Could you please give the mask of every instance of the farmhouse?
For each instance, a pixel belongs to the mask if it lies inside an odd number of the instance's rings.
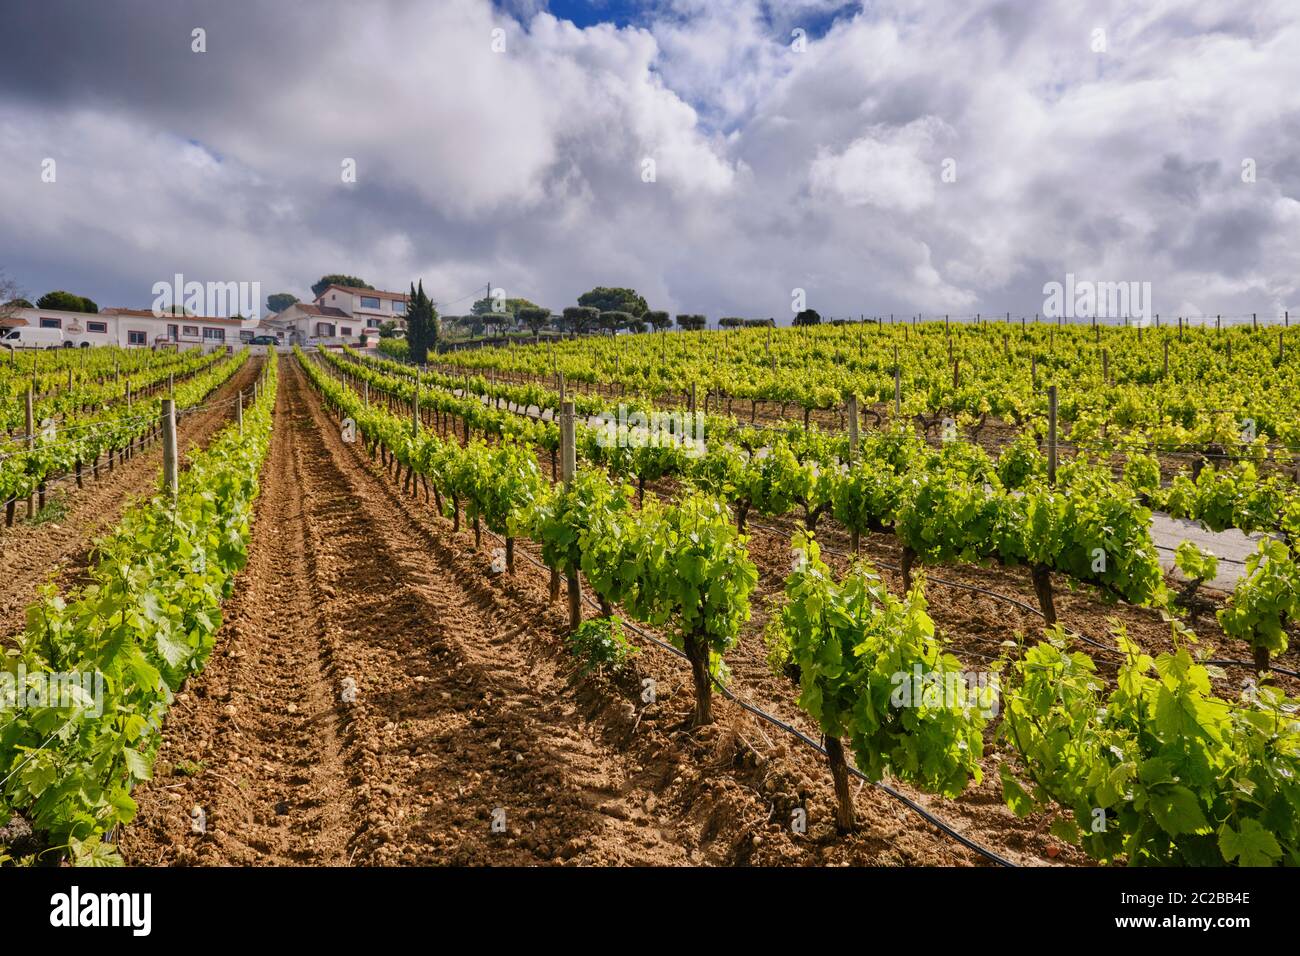
[[[0,321],[0,328],[34,327],[63,330],[65,343],[75,345],[112,345],[126,347],[157,347],[178,346],[184,348],[199,346],[208,349],[239,345],[241,339],[251,338],[253,333],[251,329],[241,336],[244,320],[238,318],[173,315],[155,316],[152,311],[121,308],[108,308],[96,313],[88,313],[32,308],[22,308]]]
[[[310,303],[297,303],[261,323],[262,330],[280,335],[286,343],[303,345],[334,342],[356,342],[364,334],[377,338],[379,326],[386,322],[395,322],[399,328],[405,329],[407,296],[401,293],[329,285]]]

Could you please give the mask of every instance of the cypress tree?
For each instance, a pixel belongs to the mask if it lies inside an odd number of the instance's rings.
[[[412,284],[408,302],[407,317],[407,339],[410,361],[421,366],[427,362],[427,354],[430,349],[436,349],[438,336],[437,313],[431,301],[424,292],[421,279],[418,285]]]

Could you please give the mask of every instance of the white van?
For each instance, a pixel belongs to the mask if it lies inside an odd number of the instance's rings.
[[[29,349],[71,347],[74,343],[66,339],[61,329],[30,327],[18,327],[8,331],[0,339],[0,347]]]

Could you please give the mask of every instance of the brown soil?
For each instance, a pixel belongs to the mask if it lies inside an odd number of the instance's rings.
[[[388,486],[338,436],[294,364],[287,362],[250,559],[208,669],[189,684],[169,717],[156,780],[136,790],[141,812],[120,842],[129,863],[524,864],[563,859],[583,863],[681,864],[689,859],[681,824],[654,799],[659,778],[604,738],[552,657],[536,650],[550,622],[501,594],[472,562],[412,520]],[[192,834],[190,812],[196,804],[206,812],[207,834]],[[340,700],[347,677],[356,682],[355,704]],[[493,832],[494,811],[503,810],[504,832]]]
[[[771,605],[781,596],[790,566],[790,535],[802,524],[792,515],[779,519],[753,515],[747,548],[761,575],[751,601],[753,617],[726,658],[737,694],[816,739],[818,730],[797,705],[797,689],[787,679],[771,674],[762,635]],[[930,797],[896,784],[896,788],[976,841],[1017,863],[1088,863],[1083,853],[1055,839],[1047,831],[1051,818],[1043,815],[1020,821],[1003,805],[998,769],[1001,757],[991,731],[986,738],[988,755],[982,764],[984,779],[955,801]],[[1041,617],[992,596],[934,585],[929,586],[931,616],[954,652],[973,670],[986,670],[1004,650],[1002,643],[1021,635],[1034,639],[1042,627]],[[983,587],[1036,606],[1026,569],[965,567],[933,569],[933,573],[947,580]],[[1064,580],[1057,578],[1057,604],[1062,620],[1112,644],[1108,634],[1109,617],[1119,609],[1099,602],[1090,590],[1061,593]],[[1126,607],[1138,620],[1130,632],[1147,648],[1168,649],[1167,632],[1153,613]],[[798,747],[798,754],[782,752],[783,759],[812,760],[803,780],[830,798],[829,770],[805,747]],[[901,555],[893,535],[873,535],[863,539],[864,554],[877,561],[898,565]],[[817,533],[824,547],[848,552],[848,534],[825,517]],[[678,480],[668,478],[646,484],[646,493],[672,500],[681,490]],[[848,566],[847,557],[826,551],[823,556],[841,575]],[[538,466],[554,480],[549,453],[537,451]],[[883,569],[883,577],[896,593],[901,592],[901,576]],[[537,555],[537,549],[521,542],[520,549]],[[1107,661],[1104,656],[1098,659],[1105,674]],[[460,435],[458,426],[443,431]],[[779,856],[767,862],[789,862]]]
[[[1028,569],[964,565],[919,569],[927,572],[930,613],[953,652],[972,669],[988,669],[1005,653],[1014,659],[1020,651],[1005,644],[1038,639],[1043,627]],[[751,599],[754,615],[735,648],[726,655],[737,693],[815,738],[816,729],[796,705],[797,691],[784,679],[770,674],[762,639],[769,603],[780,597],[789,568],[789,537],[800,523],[793,515],[780,519],[753,516],[748,551],[760,570],[759,586]],[[935,799],[898,788],[970,837],[1018,863],[1088,863],[1086,856],[1046,833],[1051,817],[1037,816],[1018,821],[1001,802],[998,764],[1005,756],[989,734],[983,781],[956,800]],[[1067,630],[1115,647],[1114,629],[1121,626],[1146,651],[1154,655],[1174,650],[1170,627],[1156,611],[1103,600],[1095,589],[1075,585],[1059,575],[1053,579],[1058,616]],[[1201,636],[1193,654],[1251,660],[1249,647],[1223,634],[1212,614],[1223,601],[1223,595],[1203,589],[1193,609],[1180,609],[1180,616]],[[861,548],[896,593],[901,592],[901,576],[884,565],[898,566],[901,558],[899,543],[891,534],[865,536]],[[824,518],[817,533],[824,546],[841,552],[823,554],[839,574],[848,567],[849,535],[832,521]],[[1227,666],[1212,678],[1217,693],[1235,699],[1253,673],[1249,667]],[[1119,656],[1079,640],[1078,648],[1094,657],[1102,675],[1113,678]],[[829,772],[815,759],[806,781],[829,801]],[[647,492],[671,498],[681,490],[674,479],[648,483]],[[941,584],[939,580],[984,589],[1028,605],[1021,609],[999,597]],[[1294,647],[1276,663],[1294,669],[1300,666],[1300,648]],[[1294,696],[1300,681],[1275,674],[1275,681]],[[544,474],[551,474],[550,454],[538,451],[538,462]],[[782,752],[784,761],[808,758],[804,747],[799,755]],[[544,578],[539,578],[536,601],[545,602]],[[791,862],[782,852],[765,862]],[[520,551],[536,553],[536,549],[521,543]],[[859,863],[850,849],[845,857]]]
[[[983,862],[877,789],[855,785],[860,832],[836,837],[830,777],[820,756],[725,700],[715,701],[716,724],[695,732],[687,730],[693,696],[686,662],[649,648],[619,677],[579,678],[563,647],[566,613],[547,599],[547,574],[528,560],[522,543],[515,575],[490,575],[492,538],[476,553],[468,530],[455,534],[423,494],[408,498],[359,445],[345,445],[296,366],[285,363],[276,429],[250,555],[208,669],[188,685],[169,716],[155,780],[136,789],[141,813],[120,839],[130,863],[576,864],[959,865]],[[1021,862],[1048,862],[1044,821],[1015,822],[992,789],[958,804],[935,800],[937,812]],[[732,661],[739,693],[800,722],[792,691],[761,668],[761,640],[751,627]],[[190,811],[196,804],[206,812],[207,833],[191,833]],[[343,680],[356,680],[356,703],[339,700]],[[807,834],[791,832],[796,810],[807,813]],[[646,679],[655,681],[656,699],[647,705],[640,696]],[[504,810],[505,833],[493,832],[493,810]]]
[[[833,796],[830,776],[821,757],[779,730],[725,703],[719,705],[720,725],[741,744],[740,757],[716,783],[723,784],[728,776],[763,795],[767,802],[763,831],[750,843],[741,843],[717,862],[775,864],[943,864],[984,862],[982,858],[964,849],[879,790],[854,783],[862,832],[840,839],[833,832]],[[963,804],[908,794],[977,840],[1019,863],[1084,862],[1080,856],[1045,834],[1047,819],[1016,820],[1002,804],[996,782],[996,764],[988,761],[985,784],[967,794]],[[733,671],[733,688],[741,697],[759,705],[816,738],[816,729],[797,708],[795,688],[768,672],[761,636],[763,599],[755,602],[755,617],[728,659]],[[678,686],[688,690],[689,673],[684,662],[652,649],[641,656],[638,674],[651,673],[661,685],[665,674]],[[763,597],[778,591],[788,568],[788,555],[759,562],[764,571]],[[789,832],[789,814],[798,807],[808,812],[809,836],[796,838]],[[533,603],[545,605],[545,573],[529,566]],[[734,825],[734,814],[724,811],[712,823],[724,833]],[[680,703],[683,718],[689,703],[689,692]],[[692,753],[685,753],[685,766],[692,767]],[[711,802],[702,800],[695,806],[708,807]],[[701,751],[695,759],[708,759]]]
[[[0,528],[0,635],[12,634],[22,628],[25,609],[36,597],[39,587],[52,580],[62,588],[81,576],[90,565],[95,540],[114,527],[131,502],[152,492],[162,462],[161,442],[152,441],[124,462],[115,464],[111,472],[101,458],[98,480],[92,476],[89,467],[84,468],[82,489],[70,478],[50,484],[46,511],[67,508],[63,516],[36,523],[23,520],[24,504],[18,504],[19,518],[11,529]],[[233,398],[239,390],[251,387],[263,360],[252,356],[236,374],[201,403],[202,407],[179,418],[177,432],[178,450],[183,458],[206,445],[215,433],[235,416],[233,405],[222,404]]]
[[[822,758],[790,736],[719,698],[714,726],[690,732],[691,682],[687,663],[643,642],[633,665],[619,676],[578,677],[565,649],[563,603],[550,604],[535,546],[521,541],[514,575],[491,575],[492,535],[475,551],[469,529],[454,534],[423,492],[411,495],[358,445],[345,445],[297,367],[288,362],[251,555],[210,668],[187,688],[170,716],[157,779],[137,792],[141,814],[120,843],[133,863],[576,864],[967,865],[986,863],[874,787],[853,784],[860,831],[844,838],[835,835],[832,781]],[[797,520],[757,518],[748,547],[761,575],[752,620],[727,658],[735,693],[815,738],[789,682],[769,672],[761,632],[789,569],[789,538]],[[1005,756],[990,736],[982,781],[953,801],[900,790],[974,840],[1022,865],[1088,864],[1085,855],[1050,836],[1045,814],[1018,821],[1002,803],[997,766]],[[974,669],[989,665],[1018,637],[1034,639],[1043,626],[1039,615],[988,595],[930,581],[930,612],[954,652]],[[1090,588],[1071,589],[1055,578],[1057,611],[1066,628],[1111,644],[1118,624],[1152,654],[1172,649],[1169,628],[1152,610],[1102,602]],[[1024,568],[960,566],[928,569],[930,577],[983,588],[1036,605]],[[1193,623],[1216,655],[1249,658],[1248,649],[1225,638],[1212,622],[1218,595],[1209,592]],[[899,564],[899,544],[888,534],[863,539],[863,554],[881,566]],[[1218,693],[1235,696],[1250,671],[1231,667],[1214,679]],[[829,549],[849,550],[844,530],[825,520],[818,536]],[[207,834],[191,834],[189,811],[195,804],[207,811]],[[341,703],[338,692],[346,676],[357,681],[357,703]],[[1109,676],[1114,656],[1082,644]],[[645,705],[640,695],[645,679],[655,681],[657,700]],[[795,811],[807,812],[807,834],[791,832]],[[896,591],[902,586],[897,571],[881,567],[884,580]],[[504,810],[505,833],[493,833],[493,811]],[[839,573],[849,564],[844,554],[825,553]],[[677,488],[667,480],[646,491],[671,496]],[[1298,682],[1278,679],[1293,694]]]
[[[974,667],[993,660],[1005,653],[1004,642],[1023,639],[1029,643],[1040,638],[1045,624],[1039,613],[1013,605],[1003,598],[1012,598],[1031,609],[1038,607],[1028,568],[970,565],[916,566],[927,575],[928,612],[956,654]],[[1085,636],[1114,649],[1116,642],[1115,631],[1121,627],[1145,652],[1156,655],[1175,651],[1171,628],[1160,611],[1116,601],[1109,602],[1095,589],[1054,573],[1052,577],[1057,618],[1068,633]],[[1179,608],[1180,619],[1196,633],[1198,642],[1188,648],[1194,656],[1251,662],[1252,653],[1248,643],[1224,634],[1213,613],[1224,605],[1224,594],[1203,588],[1191,608]],[[788,516],[779,520],[762,517],[750,522],[750,555],[763,568],[771,566],[781,579],[773,581],[778,592],[789,564],[790,538],[799,522]],[[900,544],[892,534],[864,535],[861,544],[862,555],[873,563],[894,592],[902,593]],[[824,547],[837,551],[823,556],[839,574],[849,567],[849,535],[832,520],[819,522],[817,537]],[[1215,693],[1235,699],[1254,675],[1252,666],[1224,666],[1222,675],[1212,676]],[[1079,639],[1077,648],[1095,658],[1102,674],[1113,674],[1120,656]],[[1289,669],[1300,669],[1300,648],[1292,647],[1274,663]],[[1275,672],[1273,681],[1293,696],[1300,692],[1300,680]],[[970,587],[982,588],[1003,597],[970,591]]]

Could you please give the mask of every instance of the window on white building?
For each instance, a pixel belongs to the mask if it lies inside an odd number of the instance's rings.
[[[404,301],[400,300],[392,300],[392,311],[397,314],[402,314],[406,312],[406,305]]]
[[[203,336],[204,340],[221,341],[225,341],[225,330],[221,328],[203,327]]]
[[[87,321],[87,331],[91,333],[107,333],[108,329],[108,326],[106,322],[93,321]]]
[[[191,337],[198,337],[199,333],[199,326],[188,325],[182,327],[182,334]]]
[[[372,309],[376,310],[380,308],[380,301],[379,297],[365,296],[360,297],[361,308]]]
[[[40,317],[40,328],[44,328],[57,329],[61,328],[61,318]]]
[[[131,330],[127,332],[127,345],[140,346],[147,345],[147,333],[143,331],[137,331]]]

